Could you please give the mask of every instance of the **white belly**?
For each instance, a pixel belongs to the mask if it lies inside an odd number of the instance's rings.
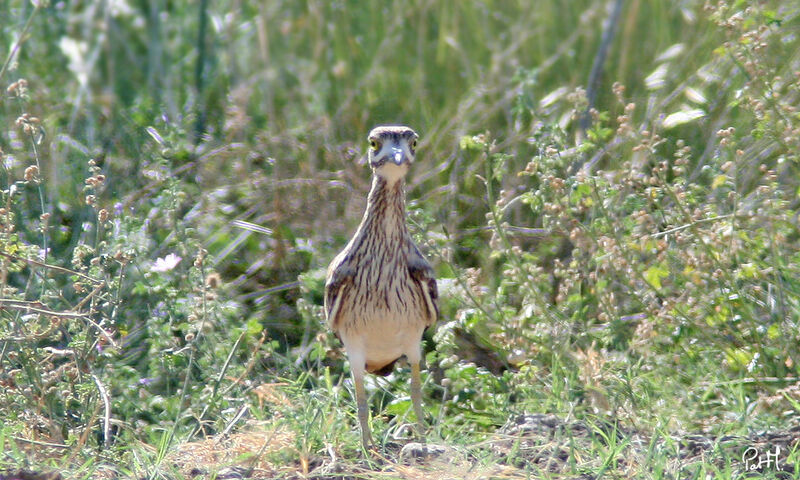
[[[342,334],[342,340],[348,352],[355,350],[363,351],[365,362],[372,367],[379,368],[405,355],[411,362],[420,357],[420,344],[424,328],[419,328],[412,331],[406,329],[393,331],[386,328],[378,330],[356,334],[350,337]]]
[[[369,305],[355,321],[339,331],[340,337],[352,361],[353,354],[362,355],[366,364],[372,369],[377,369],[394,361],[404,355],[412,362],[418,361],[420,357],[420,343],[426,324],[424,317],[428,313],[419,309],[420,305],[416,302],[408,302],[406,308],[399,308],[387,310],[376,305]],[[351,328],[362,323],[369,328]]]

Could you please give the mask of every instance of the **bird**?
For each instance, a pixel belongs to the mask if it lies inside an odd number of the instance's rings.
[[[327,324],[343,344],[348,358],[356,396],[357,412],[363,446],[366,451],[372,444],[366,393],[364,386],[365,373],[388,375],[398,360],[405,358],[411,369],[410,393],[420,435],[425,429],[421,389],[421,342],[424,331],[436,322],[439,315],[437,286],[433,269],[411,237],[406,224],[405,193],[405,178],[415,159],[418,134],[408,126],[384,125],[373,128],[368,135],[369,148],[368,159],[373,175],[364,215],[355,233],[343,250],[332,260],[327,271],[324,296],[324,308]]]

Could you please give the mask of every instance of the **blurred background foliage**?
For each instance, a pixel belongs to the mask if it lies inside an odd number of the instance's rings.
[[[353,232],[363,212],[370,173],[362,161],[368,129],[380,123],[406,123],[421,133],[420,153],[408,184],[410,222],[441,278],[443,320],[426,338],[436,416],[443,420],[437,435],[453,439],[503,424],[510,411],[582,411],[663,428],[714,428],[715,419],[740,422],[730,429],[797,420],[796,392],[781,389],[798,376],[798,138],[798,5],[793,2],[605,1],[359,2],[355,1],[33,2],[0,0],[4,95],[0,105],[2,162],[0,364],[0,409],[8,420],[5,435],[81,446],[134,439],[156,446],[166,429],[183,437],[224,429],[256,384],[289,379],[298,397],[332,384],[328,371],[343,372],[338,344],[320,325],[324,268]],[[408,405],[392,384],[373,400],[391,415],[406,415]],[[323,429],[303,449],[321,448],[337,431]],[[320,429],[309,414],[297,429]]]

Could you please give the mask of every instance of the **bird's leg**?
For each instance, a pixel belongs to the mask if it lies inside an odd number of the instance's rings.
[[[425,425],[422,404],[421,383],[420,362],[418,358],[416,361],[410,361],[411,371],[411,397],[414,410],[417,418],[418,434],[421,438],[425,430]]]
[[[366,451],[372,443],[371,434],[369,424],[369,412],[367,404],[367,397],[364,385],[365,365],[363,361],[355,363],[351,360],[351,370],[355,388],[356,395],[357,411],[362,437],[362,445]]]

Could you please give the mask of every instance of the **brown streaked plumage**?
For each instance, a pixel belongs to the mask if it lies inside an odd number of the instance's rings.
[[[389,374],[397,360],[404,356],[412,368],[411,396],[420,431],[424,428],[421,395],[420,362],[421,358],[421,338],[425,328],[434,324],[438,316],[437,287],[432,268],[412,240],[406,228],[404,178],[414,160],[417,134],[406,126],[378,126],[371,131],[368,138],[370,143],[369,162],[373,170],[373,180],[364,216],[356,232],[343,251],[336,256],[329,266],[325,289],[325,312],[328,325],[342,341],[349,359],[355,388],[358,414],[365,449],[371,442],[366,396],[363,382],[365,373]]]

